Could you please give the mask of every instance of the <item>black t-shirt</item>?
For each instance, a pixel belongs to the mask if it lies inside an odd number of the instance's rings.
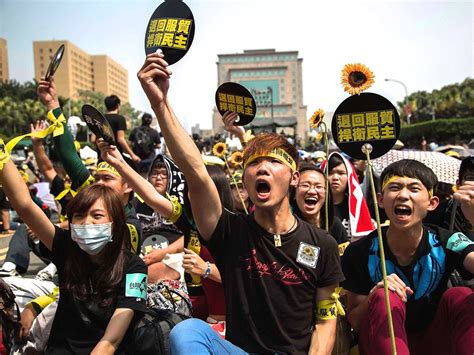
[[[345,229],[347,234],[350,238],[351,234],[350,221],[349,211],[348,204],[348,201],[346,197],[343,202],[341,204],[335,205],[334,204],[335,210],[335,216],[339,218],[342,224]]]
[[[348,241],[349,241],[347,232],[343,225],[341,221],[338,217],[334,216],[333,224],[332,225],[329,231],[330,235],[333,236],[337,243],[340,244],[344,243]]]
[[[143,238],[141,239],[145,240],[148,236],[157,234],[162,235],[167,239],[169,244],[171,244],[182,236],[183,234],[174,224],[170,222],[163,218],[158,214],[150,207],[146,203],[142,203],[137,199],[132,200],[132,205],[134,205],[137,216],[142,228]]]
[[[99,306],[99,299],[92,299],[88,302],[75,301],[71,293],[61,289],[57,312],[54,319],[48,344],[46,354],[89,354],[104,334],[112,315],[117,308],[127,308],[139,313],[146,311],[146,287],[147,267],[139,257],[127,251],[128,261],[124,267],[123,278],[116,290],[116,298],[110,308],[103,308]],[[60,285],[64,283],[64,270],[67,253],[70,243],[74,243],[71,239],[69,231],[56,228],[52,252],[53,262],[57,266]],[[123,353],[127,343],[128,331],[116,353]],[[131,323],[129,330],[133,328]]]
[[[127,128],[125,117],[121,115],[117,114],[113,113],[115,114],[105,114],[104,116],[107,120],[109,123],[114,133],[114,137],[116,142],[117,142],[117,133],[120,129],[121,130],[125,132]],[[122,150],[119,144],[117,146],[120,151]]]
[[[308,352],[315,319],[315,304],[317,289],[339,283],[344,279],[341,268],[337,245],[333,237],[322,230],[316,228],[298,218],[298,224],[295,230],[285,235],[281,235],[281,247],[275,247],[274,237],[257,224],[253,214],[247,215],[235,214],[224,209],[215,231],[208,245],[221,274],[226,297],[227,321],[226,339],[248,352],[267,353],[281,352],[295,354],[304,354]]]
[[[124,208],[124,210],[126,218],[126,222],[129,227],[129,232],[131,233],[130,226],[134,227],[137,233],[138,242],[137,240],[135,243],[135,236],[131,234],[130,237],[132,242],[132,247],[137,244],[137,248],[136,253],[139,254],[143,239],[142,234],[142,227],[140,222],[137,216],[137,212],[136,211],[131,204],[132,203],[128,203]]]
[[[386,234],[388,227],[382,229],[384,248],[386,259],[387,275],[395,273],[416,293],[408,296],[406,318],[406,330],[411,333],[418,333],[424,331],[434,317],[439,300],[446,289],[449,276],[455,268],[466,277],[470,275],[462,265],[465,257],[469,252],[474,251],[474,243],[461,233],[454,233],[451,237],[445,230],[432,226],[424,226],[423,235],[415,254],[414,261],[408,266],[400,266],[387,244]],[[382,273],[380,263],[377,232],[375,231],[366,237],[349,245],[342,258],[342,265],[346,280],[341,284],[344,288],[356,294],[363,295],[368,295],[370,291],[382,278]]]
[[[449,199],[451,200],[441,202],[438,207],[433,211],[429,212],[424,222],[428,224],[432,224],[445,229],[449,230],[453,211],[454,207],[454,203],[453,199]],[[458,203],[456,209],[455,216],[454,220],[453,231],[461,232],[467,236],[472,240],[474,240],[474,230],[471,224],[464,215]]]

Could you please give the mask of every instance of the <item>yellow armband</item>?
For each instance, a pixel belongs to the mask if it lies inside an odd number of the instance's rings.
[[[339,300],[340,294],[342,287],[337,287],[331,295],[330,299],[320,301],[317,303],[316,318],[320,320],[336,319],[338,315],[345,316],[345,312]]]
[[[86,181],[84,181],[82,185],[77,189],[76,193],[80,191],[86,187],[94,183],[95,182],[95,178],[91,175],[90,174]]]
[[[346,242],[344,243],[338,244],[339,254],[340,256],[344,256],[343,255],[347,247],[349,246],[350,242]]]
[[[170,218],[168,219],[171,223],[175,223],[179,218],[181,216],[182,210],[182,206],[179,201],[177,196],[172,195],[168,195],[170,194],[166,193],[167,198],[169,199],[172,204],[172,214]]]
[[[127,223],[127,226],[129,230],[131,244],[132,248],[132,252],[139,254],[138,253],[138,249],[139,237],[138,232],[135,226],[132,224]]]
[[[47,295],[41,296],[36,298],[27,304],[27,305],[31,305],[37,314],[41,313],[42,310],[47,306],[52,303],[56,301],[59,294],[59,288],[55,287],[51,293]]]

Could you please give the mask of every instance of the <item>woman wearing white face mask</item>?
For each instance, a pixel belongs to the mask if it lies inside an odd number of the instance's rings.
[[[54,262],[58,269],[60,292],[60,299],[45,354],[90,354],[102,354],[123,353],[128,329],[136,313],[146,311],[147,268],[141,259],[130,252],[130,242],[123,207],[119,197],[112,189],[103,185],[91,185],[80,191],[68,206],[68,218],[70,222],[70,231],[56,228],[31,199],[29,193],[13,163],[7,158],[3,159],[0,151],[0,178],[12,206],[49,251]]]

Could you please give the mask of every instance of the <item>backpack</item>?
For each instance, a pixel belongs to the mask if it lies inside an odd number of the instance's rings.
[[[166,355],[170,354],[169,334],[174,326],[189,317],[179,314],[167,309],[150,308],[146,312],[137,322],[133,329],[130,353],[137,355]]]
[[[142,159],[146,159],[151,155],[154,150],[154,143],[148,127],[141,126],[136,129],[135,136],[135,142],[134,147],[137,155]]]
[[[147,310],[139,320],[135,323],[132,333],[132,340],[129,347],[127,353],[135,355],[151,355],[170,354],[169,335],[174,326],[184,320],[192,317],[192,305],[188,296],[185,283],[178,280],[161,280],[154,284],[149,284],[147,290]]]

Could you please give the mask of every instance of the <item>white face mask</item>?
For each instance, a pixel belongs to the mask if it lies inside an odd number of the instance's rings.
[[[103,248],[108,244],[106,243],[112,242],[112,222],[101,224],[70,224],[71,230],[71,239],[78,244],[81,249],[90,255],[96,255],[101,252]]]

